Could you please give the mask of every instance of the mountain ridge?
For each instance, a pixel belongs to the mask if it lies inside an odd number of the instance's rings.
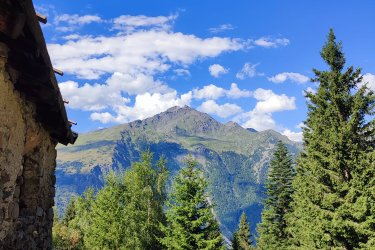
[[[267,175],[268,165],[276,142],[280,140],[284,142],[295,156],[300,151],[300,144],[291,141],[286,137],[275,131],[271,130],[256,132],[247,130],[234,122],[220,123],[207,114],[186,106],[184,107],[173,107],[152,117],[80,135],[75,145],[64,147],[58,147],[58,152],[56,173],[57,177],[57,195],[56,202],[59,207],[63,207],[72,195],[80,194],[89,186],[100,187],[103,183],[103,175],[111,170],[119,170],[128,168],[132,162],[139,160],[141,151],[149,149],[154,153],[156,159],[162,155],[167,158],[167,165],[172,178],[183,164],[183,158],[190,154],[195,157],[207,176],[209,183],[209,190],[212,199],[216,205],[216,210],[223,230],[228,237],[232,233],[241,211],[247,211],[254,224],[260,220],[262,185]],[[250,210],[255,210],[254,214],[250,215]]]

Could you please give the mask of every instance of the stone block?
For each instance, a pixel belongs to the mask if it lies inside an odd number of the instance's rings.
[[[13,219],[17,219],[19,216],[19,204],[15,202],[14,204],[13,202],[12,215]]]
[[[36,216],[40,217],[43,216],[44,210],[40,207],[38,206],[36,210]]]
[[[54,213],[53,208],[49,208],[48,211],[48,218],[49,220],[53,220],[54,216]]]
[[[14,190],[13,197],[15,198],[19,198],[20,192],[20,186],[16,186]]]

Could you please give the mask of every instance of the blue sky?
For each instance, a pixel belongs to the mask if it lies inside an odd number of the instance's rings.
[[[74,129],[80,133],[151,116],[176,105],[187,105],[207,113],[223,123],[232,120],[245,127],[252,127],[258,130],[274,129],[286,135],[293,140],[301,140],[300,125],[306,117],[306,101],[303,95],[303,90],[314,91],[317,86],[308,80],[313,77],[312,68],[326,69],[319,52],[325,41],[329,28],[333,28],[338,39],[343,42],[347,63],[362,68],[365,81],[369,83],[369,87],[375,89],[375,56],[374,1],[296,1],[100,1],[62,1],[34,0],[35,9],[48,17],[48,24],[42,26],[54,66],[64,71],[64,76],[58,78],[60,88],[64,98],[70,101],[67,107],[69,119],[79,122]]]

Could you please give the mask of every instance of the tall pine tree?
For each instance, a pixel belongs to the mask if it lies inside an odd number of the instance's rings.
[[[290,210],[292,197],[291,196],[293,192],[292,183],[295,173],[291,157],[285,145],[280,141],[276,144],[276,149],[270,164],[268,178],[266,184],[266,199],[264,203],[264,209],[262,213],[262,221],[258,226],[259,239],[258,239],[257,244],[258,248],[270,250],[285,249],[288,243],[289,234],[286,231],[287,226],[286,219],[286,215]]]
[[[238,228],[234,234],[233,236],[232,245],[232,250],[249,250],[253,249],[252,246],[251,235],[249,223],[248,223],[246,214],[243,212],[240,218],[240,220]]]
[[[160,224],[165,223],[165,216],[163,210],[166,198],[166,192],[165,188],[168,175],[164,159],[160,159],[155,167],[152,163],[152,153],[146,152],[142,154],[141,161],[133,164],[122,176],[117,176],[113,173],[108,175],[106,184],[97,194],[89,206],[88,213],[84,216],[86,224],[83,228],[85,246],[89,249],[97,249],[101,248],[106,249],[162,249],[158,240],[162,235]]]
[[[375,225],[375,197],[374,186],[375,166],[372,156],[374,149],[374,122],[373,118],[375,101],[374,93],[361,84],[362,79],[360,69],[348,68],[344,70],[345,60],[341,43],[336,42],[334,31],[330,30],[327,41],[321,52],[321,56],[329,66],[329,70],[324,71],[314,70],[316,77],[312,80],[320,84],[316,93],[307,92],[308,104],[308,116],[303,133],[304,137],[304,149],[298,164],[297,173],[294,183],[295,192],[293,196],[292,212],[288,217],[289,232],[294,236],[291,248],[310,249],[374,249]]]
[[[223,239],[220,233],[218,224],[213,215],[213,206],[209,204],[207,196],[205,192],[207,183],[203,173],[196,168],[197,163],[192,158],[188,158],[186,162],[186,167],[181,169],[174,181],[172,193],[170,195],[168,209],[166,213],[167,219],[167,226],[162,228],[166,236],[160,239],[161,243],[168,249],[179,250],[193,250],[204,249],[209,250],[224,249],[223,244]]]
[[[131,169],[126,172],[124,176],[125,194],[125,220],[126,234],[125,232],[126,242],[125,249],[146,249],[150,250],[162,248],[158,240],[163,234],[159,225],[165,223],[165,215],[163,210],[166,199],[166,183],[168,176],[165,159],[161,158],[154,167],[152,163],[152,153],[146,152],[142,154],[142,160],[132,165]]]

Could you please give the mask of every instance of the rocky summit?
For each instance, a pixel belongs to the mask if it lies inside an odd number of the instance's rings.
[[[235,122],[221,123],[206,114],[186,106],[184,107],[173,107],[150,118],[135,121],[125,124],[80,135],[75,144],[67,147],[58,147],[57,166],[56,172],[57,178],[57,186],[56,203],[61,212],[73,195],[82,194],[87,187],[91,186],[99,188],[103,185],[103,176],[110,170],[120,171],[129,167],[131,163],[140,159],[140,152],[150,149],[154,154],[155,161],[161,156],[166,156],[169,171],[172,178],[183,164],[184,158],[190,154],[196,158],[207,176],[209,181],[209,190],[211,201],[216,204],[215,212],[220,222],[222,230],[226,236],[230,236],[237,225],[241,212],[245,211],[250,219],[252,229],[260,220],[263,191],[262,185],[267,177],[268,165],[273,152],[276,142],[280,140],[286,144],[292,154],[296,155],[300,151],[301,145],[273,130],[257,131],[253,129],[245,129]]]

